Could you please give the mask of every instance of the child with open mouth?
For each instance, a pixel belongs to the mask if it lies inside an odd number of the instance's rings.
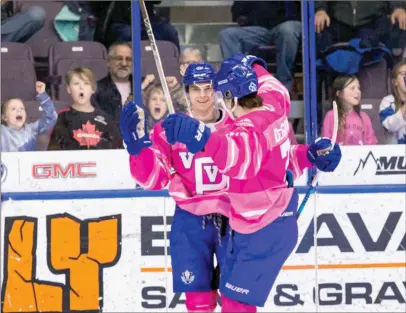
[[[87,68],[76,68],[66,74],[67,91],[72,96],[72,105],[65,110],[59,113],[57,122],[52,132],[48,150],[78,150],[101,149],[115,149],[122,148],[122,143],[120,134],[118,129],[110,116],[100,109],[93,106],[90,100],[96,89],[96,81],[93,72]]]
[[[40,107],[42,108],[43,116],[42,118],[32,123],[26,123],[27,116],[24,103],[20,98],[12,98],[2,103],[1,108],[1,152],[8,152],[36,151],[38,136],[49,132],[55,124],[57,120],[57,114],[55,110],[54,104],[45,91],[46,85],[42,82],[38,81],[36,84],[36,88],[37,94],[36,98],[40,103]]]
[[[157,123],[168,115],[168,108],[165,100],[165,96],[162,87],[160,83],[155,83],[147,88],[145,95],[145,100],[144,102],[147,109],[147,128],[149,132],[154,126]]]

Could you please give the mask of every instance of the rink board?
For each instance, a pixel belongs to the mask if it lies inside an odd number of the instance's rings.
[[[1,312],[166,312],[185,312],[184,294],[172,294],[171,272],[165,273],[165,264],[170,268],[170,258],[165,262],[164,252],[163,211],[167,214],[167,230],[169,234],[174,203],[165,191],[151,192],[133,190],[134,183],[128,173],[127,154],[115,151],[75,153],[2,154],[2,191],[4,197],[1,208]],[[339,178],[341,186],[329,186],[327,178],[317,195],[311,198],[299,220],[299,240],[294,252],[285,264],[270,294],[265,308],[260,308],[259,312],[314,312],[319,301],[318,311],[326,312],[404,312],[406,295],[405,186],[399,183],[406,178],[404,174],[376,174],[376,167],[374,171],[352,173],[348,180],[364,179],[366,183],[354,186],[345,183],[343,175]],[[387,158],[392,171],[402,171],[402,163],[391,158],[401,153],[396,145],[384,151],[379,147],[370,147],[353,155],[345,149],[341,169],[357,168],[356,160],[363,158],[372,149],[376,159],[381,159],[386,151],[392,152]],[[380,187],[375,185],[388,180],[387,176],[393,177],[394,185]],[[363,159],[363,170],[372,165]],[[295,185],[304,185],[305,177]],[[317,239],[317,249],[314,245],[314,233]],[[316,211],[317,227],[313,224]],[[346,193],[353,188],[355,193]],[[77,164],[69,168],[67,164]]]

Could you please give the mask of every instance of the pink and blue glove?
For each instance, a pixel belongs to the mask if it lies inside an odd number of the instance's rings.
[[[194,153],[199,152],[203,150],[210,136],[211,132],[209,128],[203,123],[191,117],[180,113],[175,114],[171,114],[163,121],[162,126],[165,130],[166,136],[168,143],[173,144],[179,142],[185,144],[189,152]]]
[[[142,149],[153,145],[149,137],[148,133],[145,132],[145,118],[140,117],[140,111],[142,114],[142,107],[138,106],[133,102],[129,102],[124,108],[121,113],[120,122],[120,128],[124,143],[129,154],[134,156],[140,154]]]
[[[337,167],[342,157],[341,150],[338,144],[335,144],[333,149],[331,151],[327,150],[331,147],[331,140],[327,138],[317,138],[309,147],[307,153],[307,157],[310,162],[317,167],[320,171],[327,172],[333,172]]]

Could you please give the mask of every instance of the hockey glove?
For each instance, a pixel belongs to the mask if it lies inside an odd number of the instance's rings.
[[[196,153],[202,151],[206,144],[210,136],[211,132],[209,128],[203,123],[195,119],[184,114],[171,114],[163,121],[162,126],[165,130],[168,143],[173,144],[179,142],[185,144],[189,152]]]
[[[145,113],[142,107],[141,107],[130,101],[124,108],[121,113],[120,122],[120,128],[123,139],[127,150],[130,155],[136,155],[140,154],[142,149],[153,145],[147,133],[145,133]]]
[[[333,172],[337,167],[342,157],[341,150],[338,144],[335,144],[334,148],[330,152],[329,148],[331,148],[331,140],[327,138],[317,138],[309,147],[307,153],[307,157],[310,162],[317,167],[320,171],[327,172]]]
[[[231,59],[235,60],[243,64],[243,65],[252,67],[253,65],[253,64],[257,63],[266,69],[267,67],[267,63],[261,58],[251,55],[246,55],[242,53],[238,53],[232,55]]]

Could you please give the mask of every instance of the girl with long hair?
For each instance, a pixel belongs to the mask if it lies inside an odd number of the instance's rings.
[[[339,126],[337,138],[337,142],[341,145],[373,145],[377,143],[377,139],[376,139],[370,118],[366,113],[360,111],[361,90],[359,80],[354,76],[338,76],[333,83],[333,88],[334,100],[337,104],[339,117]],[[323,122],[323,128],[322,133],[323,137],[331,138],[332,136],[334,122],[333,110],[329,110],[326,115]]]

